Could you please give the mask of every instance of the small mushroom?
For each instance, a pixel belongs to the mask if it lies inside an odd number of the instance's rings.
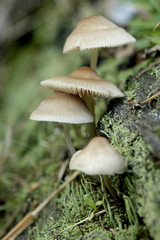
[[[91,60],[90,64],[91,68],[96,69],[98,56],[98,50],[99,48],[110,47],[115,47],[135,42],[136,40],[135,38],[128,33],[122,28],[116,25],[104,17],[99,15],[95,16],[90,16],[80,21],[74,31],[70,34],[66,40],[63,51],[63,53],[65,53],[78,50],[83,50],[90,49],[92,50],[91,55]]]
[[[50,79],[44,80],[41,83],[42,86],[53,89],[53,90],[60,91],[71,94],[83,96],[86,95],[93,97],[107,97],[114,98],[123,97],[124,95],[114,84],[108,81],[101,78],[96,72],[96,71],[91,68],[84,66],[77,69],[70,74],[68,75],[54,77]]]
[[[115,190],[112,186],[107,176],[108,175],[121,174],[125,172],[125,164],[124,159],[119,153],[117,150],[111,147],[106,138],[102,137],[94,137],[84,149],[82,150],[77,151],[72,157],[69,166],[71,170],[78,170],[83,172],[88,175],[103,175],[104,180],[110,192],[115,198],[119,198]]]
[[[114,84],[108,81],[101,78],[92,68],[86,67],[81,67],[68,75],[62,76],[58,76],[53,78],[42,81],[41,84],[42,86],[50,88],[57,91],[62,91],[70,94],[79,95],[85,100],[89,109],[93,115],[94,117],[94,102],[93,97],[103,97],[114,98],[123,97],[124,95]],[[95,136],[95,133],[94,126],[92,126],[89,131],[91,137]]]
[[[94,121],[94,119],[92,115],[88,109],[85,103],[81,98],[77,96],[71,95],[61,92],[56,92],[46,99],[42,101],[35,111],[31,114],[30,118],[31,120],[42,121],[56,122],[60,122],[64,124],[64,129],[66,141],[71,154],[75,153],[75,150],[70,139],[69,133],[67,125],[69,123],[74,124],[89,123]]]

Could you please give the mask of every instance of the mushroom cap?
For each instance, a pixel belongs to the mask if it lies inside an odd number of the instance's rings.
[[[125,169],[124,158],[120,155],[118,151],[110,146],[106,138],[102,137],[94,137],[84,149],[82,150],[77,151],[72,157],[70,162],[70,166],[69,166],[71,170],[78,170],[83,172],[89,175],[100,175],[98,174],[105,175],[109,175],[120,174],[124,173]]]
[[[76,70],[70,74],[65,76],[60,76],[45,80],[41,82],[42,86],[50,88],[57,91],[62,91],[71,94],[83,96],[81,95],[89,95],[93,97],[122,97],[125,95],[112,83],[99,77],[97,73],[91,68],[87,67],[80,67],[80,68]]]
[[[108,47],[115,47],[123,45],[134,42],[137,40],[122,28],[116,25],[104,17],[102,16],[96,15],[98,16],[92,16],[85,18],[79,22],[77,26],[74,31],[70,34],[66,40],[63,51],[63,53],[66,53],[71,51],[97,48]]]
[[[55,122],[68,123],[76,124],[93,122],[94,120],[93,116],[92,115],[88,109],[85,103],[80,97],[72,95],[68,95],[68,94],[60,92],[56,92],[49,97],[41,102],[40,104],[36,109],[31,115],[30,118],[31,120]]]

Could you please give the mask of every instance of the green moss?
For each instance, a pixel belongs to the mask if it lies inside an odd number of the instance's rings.
[[[99,67],[97,71],[98,73],[101,77],[110,81],[117,85],[123,91],[125,91],[128,84],[128,78],[131,76],[136,76],[142,68],[147,68],[151,61],[153,60],[147,59],[146,60],[141,62],[141,64],[136,64],[132,67],[129,67],[128,64],[131,60],[127,57],[122,60],[120,59],[116,59],[112,57],[111,57],[108,59],[103,61],[101,65]],[[127,90],[126,94],[129,94]],[[130,90],[131,92],[131,89]]]
[[[126,229],[121,229],[119,232],[119,229],[114,230],[113,233],[114,237],[111,239],[120,240],[118,239],[125,240],[135,240],[139,239],[148,240],[150,239],[149,235],[146,229],[143,227],[130,226]]]
[[[131,223],[138,224],[136,215],[141,218],[151,235],[156,240],[158,240],[160,235],[160,224],[159,217],[160,211],[159,207],[160,197],[160,173],[159,162],[154,161],[155,152],[152,150],[159,142],[159,138],[155,138],[151,135],[152,129],[158,127],[160,124],[159,117],[159,104],[154,110],[147,105],[142,108],[138,107],[132,108],[128,108],[128,104],[126,101],[122,102],[114,101],[110,103],[113,106],[111,111],[102,118],[100,126],[100,133],[105,134],[110,140],[112,145],[125,157],[126,165],[126,175],[123,181],[120,182],[121,186],[121,191],[132,199],[132,206],[133,210],[131,216],[128,215]],[[136,98],[140,99],[140,95],[145,99],[150,93],[150,91],[157,91],[160,83],[158,78],[159,74],[159,65],[136,80],[130,79],[128,91],[134,86],[134,91]],[[117,183],[114,184],[114,181],[117,182],[117,178],[111,180],[117,189]],[[118,112],[122,113],[119,116]],[[155,75],[154,72],[158,72]],[[145,86],[144,80],[146,84]]]
[[[98,236],[99,232],[103,237],[109,236],[111,234],[106,233],[105,229],[110,229],[118,227],[122,227],[128,220],[125,210],[124,205],[117,202],[113,199],[107,194],[103,192],[104,187],[101,188],[101,185],[93,183],[90,178],[86,179],[82,174],[81,183],[76,182],[72,183],[69,187],[69,184],[60,195],[60,199],[59,197],[54,200],[46,211],[44,209],[43,218],[47,214],[49,209],[52,209],[52,213],[47,218],[47,222],[41,227],[41,219],[37,221],[34,228],[32,228],[32,233],[30,229],[30,235],[35,237],[32,239],[37,239],[40,235],[40,238],[47,239],[62,231],[69,227],[91,215],[93,213],[95,213],[105,208],[106,212],[98,217],[92,217],[84,223],[67,230],[64,232],[58,235],[57,239],[77,239],[77,236],[80,237]]]
[[[144,220],[150,231],[153,236],[157,239],[160,233],[159,227],[160,223],[158,216],[160,214],[159,209],[159,199],[155,196],[159,196],[160,183],[160,169],[157,169],[155,164],[149,159],[149,154],[150,150],[142,138],[138,133],[131,133],[128,128],[124,127],[121,121],[114,122],[110,118],[110,125],[108,120],[109,116],[101,121],[105,121],[107,136],[110,136],[112,145],[124,156],[126,161],[127,180],[126,182],[124,177],[123,192],[130,196],[134,203],[134,211],[137,211],[140,217],[144,218]],[[137,223],[137,220],[133,220],[133,224]],[[114,180],[112,180],[113,184],[114,184]],[[116,187],[117,184],[113,185]],[[129,178],[129,183],[127,182]],[[109,127],[112,126],[112,129]]]
[[[45,224],[42,228],[38,233],[41,237],[41,238],[46,239],[50,236],[50,237],[58,233],[77,222],[85,218],[94,210],[98,211],[99,206],[97,209],[93,209],[90,204],[84,200],[84,196],[87,195],[88,199],[92,199],[93,203],[101,199],[101,196],[99,192],[93,192],[93,186],[96,184],[83,180],[81,186],[77,183],[72,183],[71,186],[68,185],[61,195],[61,197],[54,200],[54,204],[56,204],[56,215],[51,215]],[[72,228],[59,235],[59,239],[77,239],[77,236],[82,236],[89,232],[96,230],[101,230],[101,223],[94,224],[95,219],[93,219],[77,227]],[[33,227],[33,236],[37,235],[37,226],[35,230]],[[54,208],[52,205],[52,211],[54,212]],[[39,220],[37,224],[41,224]]]

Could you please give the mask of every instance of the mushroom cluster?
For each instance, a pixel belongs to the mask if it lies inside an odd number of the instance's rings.
[[[102,175],[105,183],[113,197],[120,199],[110,182],[107,175],[122,174],[125,170],[124,158],[119,154],[117,150],[113,149],[104,137],[95,137],[94,120],[94,102],[93,97],[100,97],[115,98],[124,96],[122,92],[112,83],[106,80],[103,80],[95,71],[97,65],[98,53],[98,49],[104,47],[114,47],[130,43],[135,41],[135,39],[123,29],[117,26],[102,16],[91,16],[80,21],[76,28],[67,39],[65,43],[63,52],[66,53],[72,51],[90,49],[92,50],[90,67],[82,67],[76,70],[69,75],[56,77],[42,81],[41,84],[45,87],[50,88],[55,91],[51,96],[41,102],[41,103],[31,115],[30,119],[38,121],[60,122],[64,124],[64,130],[68,147],[72,155],[73,155],[70,162],[70,170],[78,170],[71,176],[55,191],[49,196],[38,206],[31,212],[24,217],[3,239],[14,239],[25,229],[31,224],[33,223],[34,219],[38,214],[56,194],[60,192],[64,187],[78,175],[80,171],[90,175]],[[87,146],[82,150],[76,152],[71,141],[67,124],[93,123],[90,128],[90,136],[93,137]]]
[[[57,91],[61,91],[66,93],[69,94],[77,95],[86,102],[87,106],[89,110],[92,114],[95,120],[94,107],[94,101],[93,97],[101,97],[114,98],[123,97],[124,95],[114,84],[108,81],[101,78],[92,68],[84,66],[79,68],[70,74],[65,76],[59,76],[49,79],[42,81],[41,84],[43,86],[51,89]],[[90,136],[91,137],[95,136],[95,124],[93,121],[93,125],[88,129]]]
[[[64,46],[63,53],[73,52],[71,51],[90,49],[91,51],[91,56],[90,67],[83,66],[69,74],[64,76],[59,76],[48,79],[41,82],[42,86],[49,88],[55,91],[49,98],[45,99],[31,115],[29,119],[40,121],[54,121],[63,123],[64,127],[67,144],[71,153],[73,156],[70,163],[70,169],[76,169],[90,175],[98,174],[107,175],[119,174],[124,172],[124,159],[118,152],[111,147],[105,138],[99,137],[95,137],[96,133],[94,119],[95,119],[94,110],[94,98],[96,97],[119,98],[125,95],[112,83],[103,79],[97,74],[95,70],[97,66],[98,53],[98,49],[101,48],[115,47],[134,42],[135,38],[128,33],[123,29],[119,27],[102,16],[91,16],[80,21],[76,28],[67,38]],[[71,141],[67,125],[69,123],[75,124],[86,123],[91,123],[88,130],[91,138],[93,138],[84,150],[80,150],[76,153]],[[105,181],[112,195],[116,196],[115,190],[111,186],[106,176]]]
[[[81,67],[70,74],[65,76],[58,76],[50,79],[44,80],[41,83],[42,86],[49,88],[55,91],[49,98],[45,99],[31,115],[29,119],[40,121],[52,121],[64,123],[70,123],[74,124],[85,123],[89,123],[93,122],[93,125],[90,125],[88,130],[91,137],[95,136],[94,109],[94,101],[93,97],[109,97],[107,98],[124,97],[123,93],[112,83],[108,81],[103,79],[92,69],[88,67]],[[69,134],[65,134],[67,144],[70,142],[68,146],[72,155],[74,153]]]

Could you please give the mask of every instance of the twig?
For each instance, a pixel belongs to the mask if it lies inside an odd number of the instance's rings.
[[[154,33],[160,25],[160,22],[158,22],[153,30]]]
[[[22,213],[22,206],[20,207],[19,208],[14,211],[16,212],[13,212],[10,216],[6,217],[6,223],[4,228],[0,233],[0,238],[1,240],[2,236],[4,236],[7,232],[9,228],[13,225],[17,216],[21,211]]]
[[[149,98],[139,103],[141,104],[141,105],[150,101],[154,99],[159,96],[160,96],[160,90],[159,92],[155,94]]]
[[[67,185],[78,176],[80,172],[79,171],[75,171],[62,185],[49,196],[33,211],[32,212],[27,214],[10,232],[5,236],[1,239],[4,240],[13,240],[21,233],[30,225],[34,222],[34,220],[39,213],[51,200],[54,196],[55,196]]]
[[[65,160],[62,165],[58,174],[58,179],[57,177],[58,181],[62,180],[63,177],[65,173],[67,167],[69,163],[70,159],[69,158]]]
[[[160,59],[157,60],[157,61],[152,64],[148,67],[141,71],[136,77],[136,79],[140,77],[142,74],[149,70],[156,65],[160,63]]]
[[[63,230],[58,233],[57,233],[48,239],[46,240],[49,240],[58,235],[61,234],[66,231],[72,228],[81,224],[90,219],[90,216],[89,216],[84,219],[70,226]],[[105,210],[102,210],[98,212],[94,214],[93,214],[92,218],[96,216],[101,215],[103,213],[105,213]]]

